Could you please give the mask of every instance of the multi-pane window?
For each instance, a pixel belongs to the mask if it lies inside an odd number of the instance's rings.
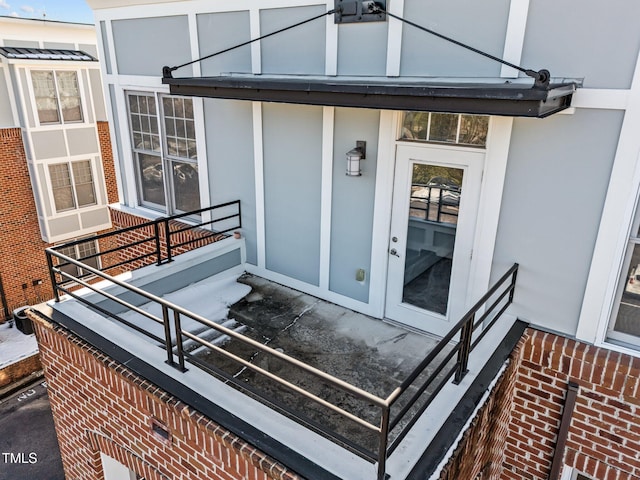
[[[486,142],[489,120],[489,116],[459,114],[420,112],[405,112],[400,136],[401,140],[409,140],[482,147],[486,146]]]
[[[142,204],[171,213],[192,211],[200,208],[199,184],[195,128],[192,99],[170,96],[161,96],[157,98],[152,94],[132,94],[128,94],[128,102],[134,159],[137,175],[139,199]]]
[[[98,252],[98,246],[96,240],[89,240],[79,244],[60,248],[57,250],[62,254],[75,260],[77,260],[88,266],[92,267],[96,269],[100,269],[100,265],[99,256],[95,256]],[[63,271],[76,278],[90,275],[92,273],[74,264],[68,263],[67,264],[61,263],[59,267]],[[63,281],[67,281],[71,279],[65,277]]]
[[[49,124],[83,122],[81,99],[77,71],[32,71],[31,74],[37,111],[40,124]]]
[[[51,181],[51,185],[56,211],[60,212],[72,209],[97,204],[90,160],[85,161],[81,161],[58,163],[49,165],[49,172]]]
[[[612,321],[609,326],[608,339],[615,342],[620,342],[631,346],[640,347],[640,229],[637,224],[640,219],[636,219],[636,224],[628,242],[627,250],[622,276],[618,290],[617,298]]]

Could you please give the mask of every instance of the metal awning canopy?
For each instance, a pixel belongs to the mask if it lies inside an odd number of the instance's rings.
[[[161,81],[169,86],[171,94],[187,96],[312,105],[400,110],[442,112],[543,118],[570,107],[573,93],[579,85],[576,81],[552,81],[545,87],[534,87],[530,79],[452,79],[380,77],[362,77],[230,74],[210,77],[171,78],[168,74]]]
[[[97,59],[83,51],[78,50],[62,49],[29,48],[25,47],[0,47],[0,55],[11,60],[29,60],[82,61],[98,62]]]

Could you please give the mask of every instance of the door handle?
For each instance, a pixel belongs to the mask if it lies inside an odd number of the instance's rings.
[[[398,254],[396,249],[394,248],[393,248],[389,250],[389,254],[390,254],[399,258],[400,258],[400,255]]]

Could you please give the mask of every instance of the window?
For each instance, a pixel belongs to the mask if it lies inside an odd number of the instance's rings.
[[[628,241],[627,250],[620,280],[614,309],[607,336],[608,340],[636,348],[640,347],[640,225],[640,217],[637,213],[631,235]]]
[[[98,254],[98,246],[96,240],[88,240],[79,244],[60,248],[57,250],[62,254],[79,261],[87,265],[96,269],[100,269],[100,264],[99,257],[85,258]],[[74,264],[67,264],[60,267],[61,270],[74,277],[78,278],[91,275],[91,273],[86,271]],[[69,279],[65,277],[62,281]]]
[[[488,116],[442,113],[418,112],[405,112],[403,119],[400,140],[409,140],[482,147],[486,146],[489,118]]]
[[[200,208],[200,200],[195,125],[192,99],[173,96],[158,96],[151,94],[137,94],[129,93],[128,98],[129,113],[133,150],[134,162],[136,169],[139,200],[141,204],[170,213],[194,211]]]
[[[85,161],[77,161],[69,163],[59,163],[49,165],[49,172],[56,211],[61,212],[73,209],[77,207],[82,207],[97,204],[90,160]]]
[[[57,124],[62,122],[66,123],[83,122],[81,99],[77,71],[32,71],[31,74],[38,117],[41,124]]]

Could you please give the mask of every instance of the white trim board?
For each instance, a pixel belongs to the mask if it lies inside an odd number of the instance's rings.
[[[640,53],[637,61],[623,121],[597,237],[584,295],[576,333],[577,339],[600,345],[604,343],[627,244],[640,190],[640,138],[637,134],[640,130]]]

